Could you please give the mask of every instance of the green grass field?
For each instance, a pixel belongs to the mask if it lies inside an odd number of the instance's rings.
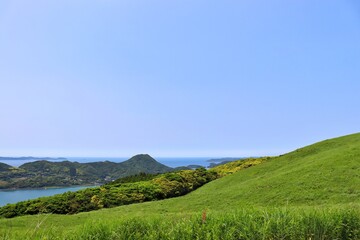
[[[250,209],[229,210],[225,212],[210,212],[188,213],[168,214],[162,215],[156,214],[141,214],[141,216],[121,216],[115,217],[115,213],[108,218],[109,212],[102,218],[95,218],[91,216],[88,220],[83,215],[76,221],[72,219],[59,218],[52,216],[40,216],[36,219],[23,219],[24,229],[17,231],[10,226],[0,234],[1,239],[122,239],[202,239],[327,239],[360,239],[360,210],[340,209],[331,208],[325,209],[280,208],[248,208]],[[79,224],[71,227],[68,221]]]
[[[272,159],[263,163],[211,182],[185,196],[160,201],[135,204],[74,215],[42,215],[18,217],[13,219],[0,219],[0,238],[7,239],[195,239],[360,239],[360,133],[324,141]],[[203,221],[203,211],[205,211],[207,220]]]

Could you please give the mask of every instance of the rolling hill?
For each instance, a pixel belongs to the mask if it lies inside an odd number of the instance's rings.
[[[137,234],[145,234],[140,231],[141,227],[152,226],[154,234],[166,230],[165,235],[170,233],[176,236],[189,236],[183,239],[192,239],[197,232],[209,234],[203,231],[218,231],[216,236],[223,236],[218,239],[234,239],[230,236],[241,236],[238,230],[230,229],[234,233],[227,238],[222,231],[232,224],[243,227],[245,232],[249,231],[252,235],[241,239],[253,239],[260,230],[265,232],[264,239],[327,239],[331,236],[342,239],[357,239],[360,220],[359,216],[360,204],[360,134],[353,134],[347,136],[326,140],[265,161],[255,166],[246,168],[233,174],[211,182],[184,196],[159,201],[142,203],[69,216],[47,215],[43,228],[45,233],[49,227],[56,225],[58,234],[62,234],[66,231],[73,231],[77,234],[85,230],[80,226],[91,226],[83,232],[85,236],[95,236],[103,231],[114,232],[118,234],[125,229],[135,226],[132,231]],[[37,222],[38,216],[27,216],[8,220],[0,219],[0,226],[12,226],[12,231],[22,233],[30,230],[23,227],[30,222]],[[215,167],[214,170],[222,172],[230,171],[235,167],[236,162]],[[210,215],[209,224],[212,220],[213,215],[214,226],[201,225],[201,212],[204,224],[204,211]],[[284,234],[288,231],[290,235],[265,235],[279,233]],[[156,230],[156,226],[162,226],[165,230]],[[92,228],[95,221],[99,229]],[[199,218],[192,219],[191,216],[200,216]],[[289,210],[271,210],[279,208]],[[346,232],[350,227],[352,232]],[[247,225],[240,225],[245,221]]]
[[[229,203],[233,206],[246,206],[251,205],[256,206],[313,205],[355,203],[360,203],[360,134],[354,134],[348,136],[327,140],[296,150],[292,152],[269,160],[259,165],[231,175],[210,183],[188,196],[202,206],[210,208],[219,209],[225,208]],[[218,201],[212,199],[219,199],[218,195],[224,200]]]
[[[248,168],[209,183],[185,196],[161,201],[118,207],[119,214],[135,213],[139,211],[146,212],[194,212],[206,209],[216,211],[249,207],[318,206],[347,205],[355,205],[360,206],[360,133],[337,138],[326,140],[294,151],[284,155],[272,158],[256,166]],[[229,163],[217,168],[225,168],[235,163]]]

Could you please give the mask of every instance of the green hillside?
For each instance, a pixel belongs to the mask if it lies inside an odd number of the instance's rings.
[[[188,197],[192,199],[197,199],[197,203],[210,208],[221,209],[229,204],[240,206],[248,205],[263,206],[304,205],[335,204],[348,203],[360,203],[360,133],[339,138],[328,140],[305,147],[266,162],[257,166],[239,172],[231,176],[210,183],[192,194]],[[223,200],[215,204],[212,199],[216,199],[221,195]]]
[[[236,238],[247,239],[358,239],[360,235],[360,133],[347,136],[323,141],[281,156],[272,158],[256,166],[243,169],[236,173],[211,182],[185,196],[159,201],[136,204],[69,216],[50,215],[21,217],[12,219],[0,219],[0,232],[5,236],[21,236],[28,231],[33,232],[37,236],[48,236],[52,234],[66,238],[75,234],[83,234],[82,239],[106,239],[113,235],[105,234],[126,234],[126,229],[132,229],[133,233],[128,234],[138,234],[133,239],[144,239],[145,234],[153,233],[152,238],[146,235],[146,239],[156,239],[157,234],[165,234],[163,239],[232,239]],[[217,167],[216,171],[223,172],[231,171],[236,163],[230,163]],[[34,226],[41,221],[42,225],[41,229],[35,231]],[[201,238],[201,234],[216,234],[211,237]],[[241,231],[250,233],[244,237]],[[146,233],[141,232],[143,228],[148,229]],[[66,236],[65,231],[73,234]],[[101,237],[98,233],[103,233],[105,237]],[[224,233],[231,234],[225,237]],[[162,229],[157,228],[162,225]]]
[[[165,200],[160,202],[154,202],[122,207],[117,210],[124,214],[129,211],[135,212],[139,210],[153,212],[165,212],[200,211],[204,209],[222,211],[231,208],[239,208],[252,206],[257,207],[309,206],[355,204],[360,206],[360,133],[328,140],[308,146],[278,157],[273,158],[258,165],[211,182],[191,193],[183,197]],[[236,163],[230,163],[218,168],[225,168]]]

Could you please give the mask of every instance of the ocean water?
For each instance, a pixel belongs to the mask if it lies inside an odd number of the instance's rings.
[[[38,189],[16,190],[0,190],[0,206],[3,206],[9,203],[14,203],[27,200],[45,196],[49,196],[62,193],[69,191],[76,191],[87,187],[85,186],[79,186],[75,187],[56,188]],[[168,158],[154,158],[159,162],[167,166],[171,167],[175,167],[193,165],[200,165],[205,167],[209,165],[209,162],[206,161],[212,158],[208,157],[193,157],[177,158],[172,157]],[[130,158],[122,158],[90,157],[67,157],[66,159],[73,162],[75,161],[80,163],[93,162],[104,161],[121,162],[126,160]],[[17,167],[25,163],[31,161],[15,160],[10,160],[6,161],[2,161],[2,162],[12,166]],[[64,161],[62,160],[56,160],[59,161]]]
[[[76,186],[76,187],[54,188],[35,189],[17,190],[0,190],[0,206],[3,206],[10,203],[14,203],[31,199],[34,199],[40,197],[49,196],[62,193],[69,191],[76,191],[82,189],[90,187],[88,186]]]

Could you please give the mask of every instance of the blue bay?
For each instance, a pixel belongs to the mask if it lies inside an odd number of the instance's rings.
[[[17,190],[1,190],[0,193],[0,206],[3,206],[9,203],[14,203],[31,199],[58,194],[60,194],[69,191],[75,191],[89,187],[90,186],[76,186],[76,187],[54,188],[35,189]]]

